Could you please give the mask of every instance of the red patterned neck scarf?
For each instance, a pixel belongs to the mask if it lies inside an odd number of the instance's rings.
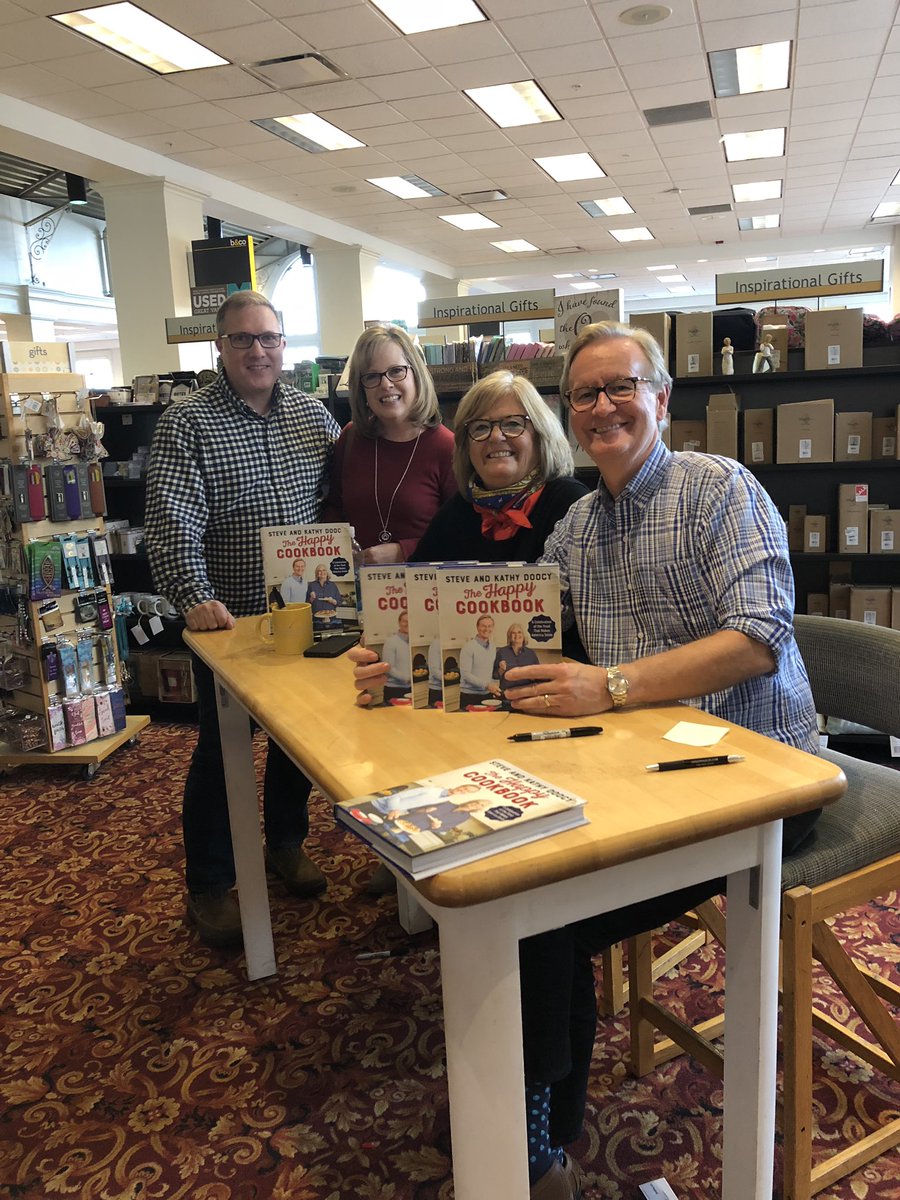
[[[503,541],[511,539],[522,529],[532,528],[529,515],[542,493],[545,484],[536,480],[536,472],[532,472],[513,489],[486,489],[473,478],[468,489],[468,498],[477,512],[482,516],[481,531],[486,540]]]

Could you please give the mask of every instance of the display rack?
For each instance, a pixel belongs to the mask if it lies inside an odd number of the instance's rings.
[[[133,738],[143,723],[113,730],[109,710],[114,703],[120,715],[114,723],[121,724],[125,703],[117,689],[122,687],[123,672],[113,627],[100,629],[98,604],[77,603],[93,597],[113,608],[111,578],[97,578],[90,567],[85,588],[68,588],[64,570],[53,627],[41,622],[41,600],[30,598],[24,551],[30,542],[50,540],[61,535],[96,536],[98,547],[105,546],[104,500],[101,474],[95,469],[89,504],[82,478],[75,489],[81,499],[78,517],[67,513],[54,521],[45,469],[58,462],[64,469],[80,462],[75,432],[84,417],[90,417],[82,376],[69,373],[0,374],[0,456],[7,464],[5,493],[1,499],[6,515],[0,582],[8,599],[21,596],[20,610],[0,614],[0,639],[19,667],[14,683],[7,685],[2,695],[10,707],[43,720],[45,748],[21,749],[7,742],[0,747],[0,765],[45,761],[76,762],[96,770],[96,765],[119,745]],[[86,701],[89,695],[105,694],[101,730],[107,726],[107,735],[54,751],[50,715],[51,703],[62,698],[63,671],[48,680],[42,664],[42,646],[52,646],[60,637],[90,645],[90,683],[68,699]],[[27,503],[32,518],[16,510],[15,497],[17,490],[12,467],[21,464],[35,468]],[[42,457],[42,440],[53,427],[60,431],[52,457]],[[92,728],[89,713],[86,728]]]

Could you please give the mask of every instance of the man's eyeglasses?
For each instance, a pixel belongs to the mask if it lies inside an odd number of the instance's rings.
[[[566,391],[565,396],[571,408],[575,411],[585,411],[594,407],[601,393],[605,394],[610,403],[617,405],[625,403],[633,399],[639,383],[644,382],[651,383],[655,381],[642,377],[623,377],[611,381],[604,386],[582,388]]]
[[[266,331],[261,333],[255,334],[247,332],[241,332],[220,335],[222,339],[227,339],[233,349],[245,350],[251,348],[255,340],[264,349],[274,349],[280,347],[284,340],[283,334],[279,332]]]
[[[511,415],[497,420],[477,419],[467,422],[465,426],[467,435],[470,440],[478,442],[489,439],[495,426],[499,428],[501,433],[505,438],[512,439],[520,437],[525,431],[530,418],[525,415]]]
[[[385,378],[392,383],[399,383],[405,380],[410,369],[408,365],[395,365],[383,372],[371,371],[364,373],[360,376],[360,381],[364,389],[370,390],[380,386],[381,380]]]

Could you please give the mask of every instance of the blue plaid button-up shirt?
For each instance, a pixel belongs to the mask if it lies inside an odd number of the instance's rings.
[[[565,611],[575,620],[584,647],[594,665],[611,666],[664,652],[724,630],[736,630],[770,647],[777,665],[774,672],[688,702],[726,721],[736,723],[813,753],[817,750],[815,712],[807,675],[793,636],[794,591],[784,523],[771,500],[750,472],[732,460],[696,453],[672,453],[659,441],[638,473],[615,499],[601,481],[596,491],[575,503],[548,538],[542,560],[559,564]]]

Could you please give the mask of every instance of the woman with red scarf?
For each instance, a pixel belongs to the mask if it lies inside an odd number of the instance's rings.
[[[559,519],[589,489],[572,477],[573,463],[570,449],[559,421],[529,381],[508,371],[495,371],[474,385],[461,400],[456,413],[453,467],[459,490],[433,517],[412,557],[413,561],[465,560],[534,562],[542,554],[544,542]]]

